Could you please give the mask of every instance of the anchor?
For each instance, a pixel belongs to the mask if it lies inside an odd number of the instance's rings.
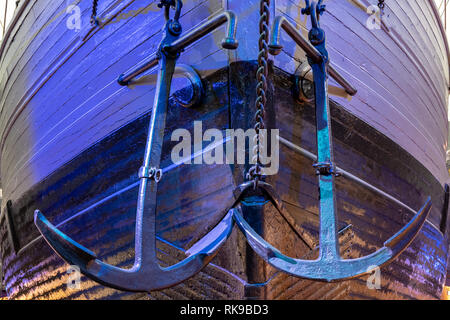
[[[277,17],[273,27],[270,48],[271,53],[275,55],[281,52],[282,47],[279,42],[280,31],[282,27],[294,41],[305,50],[313,72],[315,87],[315,97],[318,161],[314,166],[318,175],[320,192],[319,209],[320,217],[319,258],[315,260],[302,260],[286,256],[262,238],[243,218],[242,207],[238,207],[234,212],[234,219],[249,243],[256,253],[272,266],[289,274],[302,278],[328,282],[344,280],[360,276],[369,272],[376,266],[380,267],[390,262],[403,252],[415,238],[421,229],[427,218],[431,208],[431,199],[429,198],[413,219],[392,237],[386,241],[381,249],[365,257],[354,259],[342,259],[339,252],[339,244],[337,236],[337,227],[335,185],[335,178],[338,174],[334,165],[329,102],[327,90],[328,86],[328,69],[333,70],[330,74],[345,88],[348,93],[353,95],[357,92],[335,70],[330,68],[324,30],[320,28],[319,19],[325,8],[321,0],[317,2],[306,0],[306,8],[301,12],[312,17],[312,28],[309,33],[310,44],[298,30],[283,17]],[[254,192],[267,201],[271,202],[279,212],[283,211],[281,202],[270,185],[264,182],[258,182]],[[265,202],[260,200],[252,204],[246,204],[260,207]]]
[[[156,233],[157,184],[162,178],[162,170],[159,169],[171,83],[177,60],[184,49],[226,22],[228,23],[227,36],[222,43],[224,49],[236,49],[238,44],[235,38],[236,30],[236,18],[233,12],[226,11],[214,17],[185,35],[181,36],[182,28],[179,22],[182,5],[182,0],[162,0],[159,7],[165,7],[165,17],[166,21],[163,39],[160,44],[157,54],[153,56],[142,66],[135,70],[131,70],[127,75],[120,76],[119,83],[125,86],[134,76],[159,64],[159,68],[156,92],[150,123],[143,164],[139,171],[140,185],[137,206],[135,238],[135,259],[133,267],[129,269],[124,269],[101,262],[94,253],[73,240],[59,230],[47,220],[39,210],[35,211],[34,221],[37,227],[48,244],[66,261],[70,264],[79,266],[82,273],[88,277],[104,285],[121,290],[139,292],[146,292],[168,288],[186,280],[202,270],[214,257],[217,251],[230,235],[234,224],[231,210],[235,205],[237,198],[232,198],[221,214],[222,220],[212,230],[189,249],[187,258],[176,264],[163,269],[157,262]],[[170,7],[175,8],[175,19],[170,19]]]
[[[140,184],[136,218],[135,245],[135,261],[132,269],[123,269],[101,262],[93,252],[74,241],[51,224],[39,210],[35,210],[35,224],[49,245],[68,263],[78,265],[82,273],[101,284],[121,290],[140,292],[158,290],[173,286],[191,277],[202,270],[214,257],[217,251],[230,235],[235,222],[243,232],[250,246],[267,262],[278,269],[299,277],[324,281],[333,281],[353,278],[368,272],[370,266],[382,266],[398,256],[414,239],[421,229],[431,209],[430,198],[412,220],[384,244],[383,248],[364,258],[344,260],[340,258],[337,237],[334,180],[337,173],[333,161],[331,126],[327,89],[327,70],[352,96],[356,93],[355,89],[329,65],[328,56],[325,45],[325,34],[319,24],[319,16],[325,10],[321,3],[306,1],[307,7],[304,13],[312,16],[311,44],[284,18],[280,17],[276,19],[272,34],[271,53],[278,54],[282,48],[278,41],[281,27],[307,52],[309,62],[312,66],[315,82],[318,161],[314,166],[319,176],[320,198],[320,239],[319,260],[303,260],[287,257],[257,234],[243,218],[241,206],[261,206],[269,201],[292,226],[292,221],[286,213],[280,198],[271,185],[258,179],[240,185],[221,213],[223,219],[211,231],[188,250],[189,257],[171,267],[163,268],[157,263],[156,250],[156,199],[157,185],[163,176],[159,168],[172,77],[174,73],[177,60],[182,50],[228,21],[227,36],[221,44],[226,49],[236,49],[236,17],[232,12],[226,11],[206,22],[185,35],[181,36],[182,29],[179,20],[182,4],[182,0],[162,0],[160,6],[165,8],[165,35],[156,54],[143,64],[119,77],[119,84],[124,85],[143,72],[159,64],[157,87],[144,158],[144,163],[139,172]],[[175,7],[176,12],[174,20],[169,17],[170,7]],[[255,173],[260,174],[257,167]],[[263,9],[268,11],[268,5]],[[260,101],[266,101],[262,96]]]

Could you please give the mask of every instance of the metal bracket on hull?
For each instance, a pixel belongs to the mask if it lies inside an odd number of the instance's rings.
[[[218,15],[184,36],[180,36],[182,29],[178,21],[182,4],[181,0],[162,2],[166,15],[165,35],[161,43],[157,54],[150,60],[149,65],[159,64],[159,69],[154,107],[152,112],[143,165],[140,171],[140,184],[137,208],[135,238],[135,259],[134,266],[130,269],[123,269],[101,262],[94,253],[68,237],[51,224],[39,210],[35,210],[35,224],[49,245],[68,263],[79,266],[82,273],[88,277],[104,285],[122,290],[143,292],[167,288],[186,280],[202,270],[213,258],[220,247],[230,235],[233,227],[233,217],[230,211],[236,203],[233,198],[222,214],[223,220],[211,231],[194,245],[189,251],[189,257],[174,265],[163,269],[158,263],[156,252],[156,215],[157,203],[156,195],[158,182],[161,178],[159,171],[167,110],[172,78],[175,70],[176,62],[183,49],[217,28],[228,21],[228,33],[222,45],[227,49],[234,49],[238,46],[235,39],[236,27],[236,19],[234,14],[228,11]],[[122,76],[125,84],[138,74],[133,71],[127,75]],[[176,7],[176,13],[173,21],[169,16],[169,9],[172,5]]]
[[[272,54],[280,53],[282,47],[278,42],[281,26],[293,38],[296,43],[306,51],[314,76],[318,157],[318,162],[315,166],[318,172],[320,200],[319,204],[320,218],[320,241],[319,258],[315,260],[305,260],[288,257],[272,246],[254,231],[244,219],[240,209],[233,211],[236,222],[246,237],[249,244],[263,259],[276,268],[298,277],[323,281],[338,281],[356,277],[371,271],[374,266],[381,266],[388,263],[398,256],[414,239],[425,222],[431,208],[431,202],[430,198],[411,221],[389,240],[384,243],[384,247],[366,257],[355,259],[342,259],[339,252],[339,244],[337,236],[336,200],[335,191],[335,178],[331,126],[331,120],[327,89],[328,85],[327,81],[329,64],[326,46],[325,32],[320,28],[319,18],[324,9],[321,0],[317,2],[306,0],[307,7],[302,12],[312,17],[312,28],[309,33],[309,42],[283,17],[278,17],[273,28],[272,39]],[[264,193],[265,199],[273,203],[279,211],[280,205],[274,198],[273,191],[269,184],[259,183],[258,188]],[[356,90],[342,77],[335,70],[332,75],[346,90],[350,94],[355,94]],[[255,205],[262,206],[261,201]]]

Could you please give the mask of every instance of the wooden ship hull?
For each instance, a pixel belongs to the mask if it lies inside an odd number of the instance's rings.
[[[330,97],[336,164],[417,211],[430,195],[434,206],[421,232],[409,247],[390,264],[382,268],[380,289],[367,287],[368,276],[340,282],[326,283],[300,279],[278,271],[259,258],[248,246],[241,232],[236,228],[215,259],[197,275],[174,287],[149,293],[130,293],[109,288],[82,276],[79,290],[68,288],[68,265],[47,245],[34,224],[33,213],[38,207],[51,222],[72,238],[96,253],[101,260],[124,268],[132,266],[134,259],[134,236],[138,180],[137,171],[141,164],[155,90],[154,82],[122,87],[117,82],[118,75],[140,63],[156,51],[161,40],[164,16],[154,0],[100,0],[98,14],[101,24],[95,28],[89,25],[91,5],[90,1],[31,0],[21,1],[0,50],[0,123],[2,204],[0,230],[3,283],[8,299],[441,299],[447,281],[448,243],[446,184],[449,179],[445,163],[448,134],[447,109],[449,81],[448,46],[433,2],[420,0],[387,2],[381,29],[367,29],[369,0],[330,0],[321,21],[326,32],[331,62],[359,91],[351,100],[335,96]],[[221,220],[218,210],[232,195],[234,188],[244,181],[244,167],[237,165],[174,165],[170,159],[171,133],[180,127],[194,132],[194,121],[202,121],[203,129],[251,128],[253,124],[258,46],[259,1],[185,0],[181,20],[185,32],[225,10],[232,10],[237,15],[239,48],[232,52],[221,49],[224,27],[184,51],[177,63],[190,65],[201,77],[204,91],[198,106],[185,108],[171,98],[162,163],[165,172],[158,191],[157,234],[160,264],[169,266],[184,257],[187,249]],[[317,255],[317,247],[309,248],[302,239],[307,239],[317,246],[319,225],[317,179],[311,161],[298,150],[316,151],[314,104],[300,101],[294,89],[299,67],[306,61],[306,55],[283,34],[284,51],[278,56],[270,58],[267,125],[280,130],[280,171],[268,179],[280,195],[295,224],[289,224],[270,207],[260,217],[248,213],[246,218],[264,238],[287,255],[312,259]],[[396,203],[355,182],[340,177],[337,181],[337,200],[342,257],[357,258],[373,252],[410,220],[413,213]],[[304,1],[278,0],[271,3],[272,18],[282,14],[306,35],[310,24],[301,13]],[[67,5],[76,5],[82,17],[79,31],[69,20],[77,10]]]

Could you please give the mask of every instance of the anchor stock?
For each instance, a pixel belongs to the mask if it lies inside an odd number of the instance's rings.
[[[189,256],[177,264],[163,269],[157,262],[156,249],[156,213],[157,203],[156,195],[158,182],[162,177],[159,169],[171,83],[178,57],[183,49],[205,35],[211,32],[227,21],[229,25],[228,33],[222,44],[225,49],[234,49],[238,46],[235,40],[236,26],[236,18],[232,12],[226,12],[201,25],[183,37],[180,37],[182,29],[178,20],[182,6],[182,0],[174,1],[161,1],[161,7],[165,6],[165,15],[166,19],[165,34],[159,48],[158,53],[150,58],[148,63],[131,72],[127,75],[121,76],[119,80],[120,84],[126,84],[134,77],[159,63],[159,69],[154,107],[152,112],[143,165],[139,171],[140,183],[136,219],[135,242],[135,261],[132,269],[123,269],[101,262],[94,253],[76,242],[60,231],[47,220],[39,210],[35,210],[35,224],[48,244],[67,262],[79,266],[82,273],[101,284],[121,290],[141,292],[158,290],[173,286],[191,277],[202,270],[214,257],[220,247],[230,235],[233,227],[233,220],[231,210],[235,204],[235,199],[231,199],[221,214],[223,220],[212,230],[195,244],[191,248],[188,252]],[[176,7],[175,19],[171,20],[169,14],[169,7]]]

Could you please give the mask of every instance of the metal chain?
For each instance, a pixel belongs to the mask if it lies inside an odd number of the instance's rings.
[[[385,8],[385,0],[379,0],[378,2],[378,6],[380,9],[380,11],[383,11]]]
[[[93,0],[92,11],[91,19],[90,22],[92,26],[97,26],[99,24],[97,18],[98,0]]]
[[[260,134],[261,130],[265,128],[264,118],[265,112],[265,107],[267,102],[267,98],[266,94],[267,90],[268,62],[268,46],[270,29],[269,31],[270,13],[270,0],[261,0],[260,5],[260,9],[259,32],[260,32],[259,43],[258,68],[256,77],[258,82],[256,89],[257,95],[256,102],[255,100],[256,112],[254,118],[256,122],[254,128],[256,132],[254,139],[254,144],[252,162],[254,164],[249,170],[246,178],[254,182],[256,188],[258,183],[262,178],[260,153],[263,147]]]

